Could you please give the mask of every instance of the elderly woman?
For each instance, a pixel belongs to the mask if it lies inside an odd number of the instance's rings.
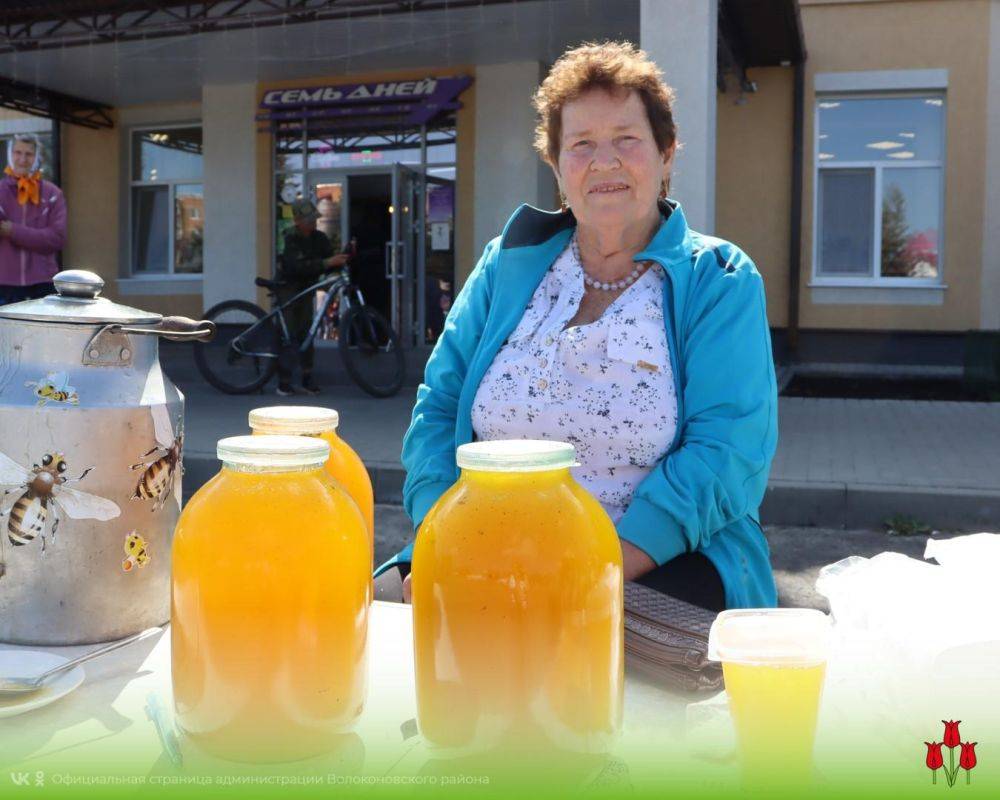
[[[647,56],[627,43],[579,46],[558,60],[534,97],[539,117],[535,147],[554,172],[564,200],[557,214],[522,205],[486,250],[458,296],[427,365],[403,448],[405,507],[415,526],[457,478],[455,447],[473,439],[550,438],[574,443],[580,464],[574,477],[599,500],[616,525],[623,553],[625,577],[712,610],[775,605],[776,592],[758,512],[776,443],[776,387],[762,279],[751,260],[733,244],[689,230],[679,203],[666,199],[677,142],[671,91]],[[412,545],[377,570],[379,587],[402,577],[406,597]]]
[[[29,134],[19,134],[9,141],[7,152],[8,165],[4,170],[5,177],[0,182],[0,305],[42,297],[55,291],[51,279],[59,269],[56,256],[66,242],[66,206],[63,194],[53,183],[43,180],[40,173],[41,147],[36,136]]]

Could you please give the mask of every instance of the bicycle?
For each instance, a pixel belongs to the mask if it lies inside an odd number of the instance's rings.
[[[247,394],[262,389],[277,371],[279,357],[284,349],[295,347],[286,322],[284,311],[307,295],[313,298],[315,291],[326,290],[326,298],[314,314],[308,333],[297,349],[301,354],[310,346],[330,306],[339,300],[338,348],[347,373],[362,390],[376,397],[388,397],[397,393],[404,382],[404,355],[397,335],[384,315],[365,303],[359,287],[351,281],[349,267],[344,267],[340,272],[322,279],[283,303],[278,303],[276,292],[287,284],[258,277],[254,284],[267,290],[272,302],[272,310],[269,314],[256,304],[241,300],[223,301],[210,308],[203,316],[216,324],[217,334],[211,342],[197,342],[194,349],[195,362],[202,376],[214,387],[228,394]]]

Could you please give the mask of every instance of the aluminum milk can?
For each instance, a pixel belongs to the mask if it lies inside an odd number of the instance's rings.
[[[184,397],[161,370],[158,358],[158,336],[181,340],[212,338],[213,324],[141,311],[98,297],[105,283],[97,274],[72,269],[55,275],[56,295],[0,307],[0,642],[29,644],[66,645],[113,640],[168,620],[171,538],[180,513],[184,427]]]

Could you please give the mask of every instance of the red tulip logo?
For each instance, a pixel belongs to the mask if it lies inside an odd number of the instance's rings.
[[[971,783],[971,770],[976,766],[977,762],[975,751],[975,746],[977,742],[961,743],[960,767],[966,770],[967,785]]]
[[[945,726],[945,731],[943,740],[943,744],[949,748],[954,748],[960,745],[961,739],[958,727],[961,721],[942,721]]]
[[[948,721],[942,720],[945,727],[942,742],[925,742],[927,752],[925,761],[926,765],[932,772],[932,784],[936,784],[937,770],[943,768],[947,782],[949,787],[953,787],[955,783],[959,769],[964,769],[966,773],[966,783],[971,784],[971,771],[977,764],[975,749],[977,742],[962,742],[959,730],[960,720],[954,720]],[[945,767],[942,752],[942,747],[949,747],[949,765]],[[959,763],[955,763],[955,748],[960,748]]]
[[[936,742],[924,742],[927,747],[926,764],[928,768],[932,770],[932,784],[936,784],[936,771],[943,766],[943,759],[941,751],[942,743]]]

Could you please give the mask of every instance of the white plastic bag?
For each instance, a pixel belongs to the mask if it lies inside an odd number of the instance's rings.
[[[822,568],[815,588],[829,600],[834,621],[835,642],[825,687],[824,715],[829,731],[837,736],[873,736],[872,731],[903,730],[916,742],[938,738],[941,718],[974,720],[983,739],[1000,733],[1000,614],[1000,534],[982,533],[928,542],[924,558],[935,558],[936,564],[886,552],[869,559],[852,557]],[[910,738],[895,736],[901,747],[913,746]]]

